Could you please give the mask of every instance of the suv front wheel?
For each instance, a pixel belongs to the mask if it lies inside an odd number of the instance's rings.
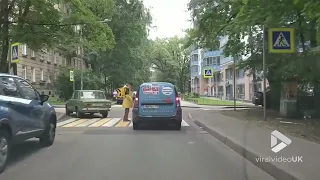
[[[56,121],[53,117],[50,121],[50,122],[46,128],[42,135],[39,139],[40,140],[40,144],[44,146],[51,146],[53,143],[55,138],[56,130]]]
[[[10,143],[11,143],[9,134],[8,133],[5,129],[0,129],[0,175],[3,172],[6,166],[7,161],[10,153]]]

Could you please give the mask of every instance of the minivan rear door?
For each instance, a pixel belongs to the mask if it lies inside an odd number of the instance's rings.
[[[148,117],[171,117],[175,115],[176,113],[175,91],[173,85],[168,83],[148,83],[150,84],[145,83],[140,86],[139,95],[139,115],[141,116]]]

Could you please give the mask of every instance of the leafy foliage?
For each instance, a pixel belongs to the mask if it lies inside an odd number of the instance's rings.
[[[57,82],[56,80],[55,85],[58,95],[59,93],[60,98],[64,98],[62,99],[67,100],[72,97],[73,89],[73,82],[70,81],[69,70],[65,69],[61,71],[61,72],[57,77]],[[103,83],[100,77],[90,71],[84,71],[83,74],[83,89],[86,90],[99,90],[103,88]],[[75,89],[77,90],[81,89],[81,71],[79,70],[75,70],[74,73]]]
[[[172,37],[174,38],[160,39],[156,40],[153,45],[152,58],[151,56],[152,64],[154,65],[156,80],[161,81],[170,82],[178,86],[178,90],[183,92],[187,90],[187,86],[189,79],[189,61],[188,52],[185,48],[185,44],[187,44],[189,39],[188,38],[184,38]]]

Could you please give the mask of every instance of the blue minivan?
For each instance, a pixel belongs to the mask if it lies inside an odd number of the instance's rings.
[[[180,130],[181,128],[182,114],[182,110],[179,96],[177,91],[174,85],[170,83],[164,82],[147,82],[149,83],[144,83],[140,85],[137,91],[134,101],[134,106],[132,110],[132,114],[133,128],[135,130],[139,129],[140,123],[147,122],[145,123],[151,122],[155,122],[171,124],[175,125],[175,129]]]

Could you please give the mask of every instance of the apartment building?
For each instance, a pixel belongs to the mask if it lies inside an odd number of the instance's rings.
[[[194,48],[190,55],[190,80],[191,86],[190,84],[191,90],[191,92],[194,93],[203,94],[205,85],[203,81],[203,78],[201,78],[201,72],[202,54],[202,49],[200,49]]]
[[[195,50],[190,54],[191,84],[191,92],[198,93],[201,95],[205,95],[219,98],[228,100],[232,100],[234,97],[239,100],[247,101],[251,101],[253,94],[253,79],[251,71],[245,71],[241,69],[236,69],[235,74],[233,69],[234,65],[235,58],[231,57],[226,57],[223,53],[224,47],[228,40],[228,37],[220,37],[220,46],[219,50],[211,51],[205,50]],[[214,72],[214,76],[211,78],[203,78],[203,73],[205,68],[211,68]],[[263,91],[262,81],[258,81],[257,84],[258,90]],[[199,51],[202,51],[202,55],[200,57],[194,54],[201,54]],[[236,78],[236,83],[234,83],[233,78],[234,74]],[[235,84],[236,88],[236,92],[234,92],[234,86]],[[245,56],[241,59],[245,60]],[[196,70],[200,67],[200,71]]]
[[[86,68],[84,61],[77,58],[67,59],[57,52],[53,50],[45,49],[38,51],[33,51],[32,49],[28,48],[27,44],[20,44],[20,60],[17,64],[17,75],[26,79],[41,93],[47,94],[53,96],[56,94],[54,84],[57,79],[59,73],[63,67],[67,67],[75,69],[80,69],[81,67]],[[65,15],[68,15],[70,12],[69,8],[67,4],[58,4],[54,6]]]

